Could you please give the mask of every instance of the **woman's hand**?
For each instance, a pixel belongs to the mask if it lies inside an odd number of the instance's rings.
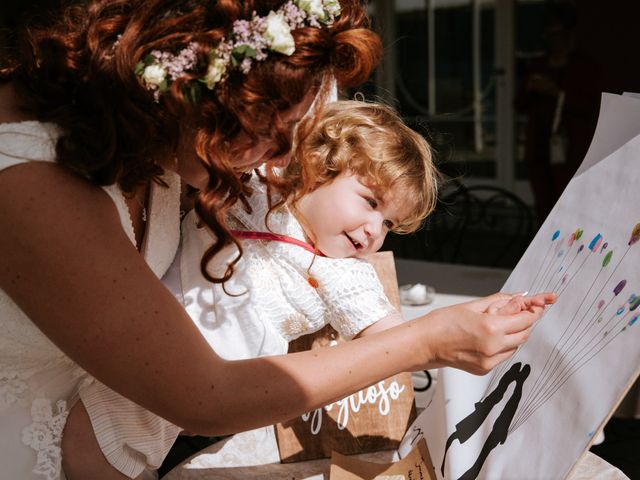
[[[426,316],[416,320],[417,324],[425,328],[425,349],[424,353],[428,368],[448,366],[457,368],[481,375],[485,374],[498,364],[510,357],[520,345],[526,341],[535,322],[543,315],[544,307],[537,302],[531,302],[525,310],[509,315],[503,315],[487,313],[488,308],[498,302],[508,302],[513,296],[501,293],[481,299],[432,311]]]

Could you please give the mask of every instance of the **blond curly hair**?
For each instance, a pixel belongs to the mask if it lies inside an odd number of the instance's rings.
[[[391,229],[397,233],[410,233],[418,229],[424,220],[434,209],[437,197],[439,174],[434,164],[431,146],[421,135],[409,128],[391,108],[382,104],[357,101],[338,101],[329,104],[312,118],[307,119],[299,125],[291,163],[276,179],[271,179],[270,184],[280,195],[281,199],[273,208],[285,203],[294,204],[302,197],[322,185],[330,182],[342,173],[356,174],[369,187],[378,192],[399,191],[409,214]]]

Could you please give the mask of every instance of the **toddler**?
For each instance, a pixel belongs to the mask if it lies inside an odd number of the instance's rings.
[[[434,206],[437,188],[437,176],[427,141],[403,124],[396,114],[382,105],[348,101],[331,103],[314,118],[300,124],[293,162],[266,185],[257,172],[248,181],[253,193],[249,199],[250,210],[238,203],[228,213],[228,223],[240,241],[243,253],[230,279],[223,284],[206,281],[195,262],[212,243],[211,233],[200,225],[196,212],[191,212],[183,222],[181,261],[177,261],[166,280],[180,286],[186,309],[216,352],[224,357],[233,359],[286,353],[290,340],[317,330],[329,323],[345,338],[350,339],[380,320],[385,321],[376,327],[387,327],[401,320],[385,296],[372,266],[361,258],[379,250],[388,231],[408,233],[416,230]],[[238,254],[236,246],[228,246],[215,256],[207,267],[207,274],[218,279]]]

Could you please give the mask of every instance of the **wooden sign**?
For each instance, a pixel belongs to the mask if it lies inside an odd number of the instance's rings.
[[[407,372],[381,381],[344,399],[284,423],[275,426],[280,458],[283,463],[331,457],[333,450],[346,455],[375,451],[397,449],[408,427],[416,417],[411,375]],[[399,298],[395,268],[392,252],[379,252],[368,258],[376,270],[389,300],[400,311]],[[335,342],[344,341],[330,325],[319,331],[302,337],[290,343],[289,351],[294,352],[326,347]]]

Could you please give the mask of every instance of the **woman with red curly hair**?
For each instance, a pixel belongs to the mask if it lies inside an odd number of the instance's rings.
[[[177,301],[158,280],[170,264],[179,239],[180,180],[199,190],[195,203],[196,212],[218,238],[202,259],[203,272],[215,253],[234,240],[224,220],[227,209],[250,193],[242,174],[263,163],[278,167],[287,164],[293,129],[315,98],[326,98],[325,79],[332,74],[340,87],[357,85],[368,77],[380,57],[380,40],[366,28],[365,11],[358,0],[233,1],[229,0],[97,0],[72,2],[65,9],[16,33],[10,53],[0,60],[0,250],[0,410],[3,474],[8,478],[61,478],[61,434],[73,403],[75,414],[93,422],[87,399],[99,382],[186,430],[203,434],[225,434],[281,421],[334,401],[393,373],[449,365],[481,374],[509,356],[526,338],[541,309],[501,318],[482,313],[495,298],[436,311],[421,319],[332,349],[239,361],[224,361],[211,350]],[[233,273],[233,263],[222,277],[213,281],[224,281]],[[82,478],[99,478],[85,471]]]

